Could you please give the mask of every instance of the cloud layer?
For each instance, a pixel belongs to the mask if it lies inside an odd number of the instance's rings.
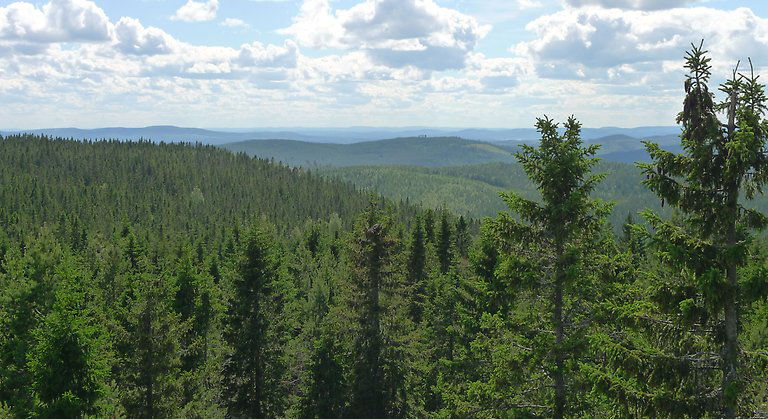
[[[111,19],[95,2],[87,0],[52,0],[41,6],[18,1],[0,9],[0,126],[144,125],[155,123],[231,126],[284,125],[398,125],[529,126],[534,117],[545,113],[558,117],[580,112],[588,125],[635,125],[672,122],[680,99],[681,59],[690,43],[705,38],[719,72],[724,75],[736,60],[751,56],[756,63],[768,64],[768,21],[747,8],[726,11],[709,7],[687,7],[689,0],[567,0],[562,9],[534,18],[525,26],[526,40],[509,46],[504,54],[493,55],[479,47],[494,29],[472,15],[439,5],[436,0],[357,0],[350,8],[334,9],[330,0],[304,0],[291,24],[278,32],[285,38],[272,43],[253,38],[237,46],[196,45],[178,38],[159,27],[149,26],[133,16]],[[243,19],[218,19],[219,2],[187,0],[172,18],[181,22],[206,22],[221,31],[249,33],[220,27],[247,27]]]

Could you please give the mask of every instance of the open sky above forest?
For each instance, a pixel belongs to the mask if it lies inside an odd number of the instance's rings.
[[[683,56],[690,43],[705,39],[717,74],[725,77],[736,62],[751,57],[760,73],[768,68],[768,2],[761,0],[219,0],[67,0],[0,2],[0,128],[138,126],[165,124],[202,127],[353,126],[531,127],[535,117],[546,113],[559,119],[574,113],[586,126],[673,125],[683,96]]]

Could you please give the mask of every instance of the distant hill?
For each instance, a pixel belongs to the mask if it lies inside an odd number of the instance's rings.
[[[334,166],[338,167],[364,165],[400,165],[434,167],[476,164],[491,162],[510,162],[515,159],[508,150],[489,143],[468,140],[452,137],[429,138],[419,137],[417,138],[399,138],[350,144],[321,144],[295,141],[275,140],[262,140],[225,144],[223,147],[235,152],[242,152],[264,158],[271,158],[293,166],[313,167]]]
[[[380,127],[318,128],[265,128],[243,129],[205,129],[170,126],[150,126],[139,128],[128,128],[116,127],[92,129],[66,128],[33,129],[27,130],[7,130],[0,135],[23,132],[59,137],[79,139],[96,139],[107,138],[125,140],[147,139],[158,142],[199,142],[207,144],[219,144],[249,140],[279,139],[320,143],[331,143],[344,144],[393,138],[428,136],[429,137],[457,137],[487,142],[524,141],[537,141],[539,136],[534,128],[505,129],[493,129],[471,128],[466,129],[422,127],[398,127],[394,128]],[[637,138],[675,134],[679,133],[679,127],[660,126],[654,127],[620,128],[613,127],[595,128],[584,128],[582,133],[585,140],[617,135],[622,135]]]
[[[536,145],[536,141],[508,141],[491,143],[452,137],[411,137],[346,144],[326,144],[285,140],[255,140],[226,144],[223,147],[236,152],[242,152],[264,158],[271,158],[292,166],[313,167],[333,166],[338,167],[369,165],[373,166],[390,165],[436,167],[470,165],[497,162],[515,162],[513,153],[519,150],[522,144]],[[617,134],[590,140],[588,142],[602,145],[598,156],[608,161],[631,163],[638,161],[648,161],[649,158],[640,139],[621,134]],[[646,137],[672,151],[680,151],[678,144],[679,138],[675,135]]]
[[[186,128],[171,126],[152,126],[140,128],[125,128],[119,127],[92,129],[64,128],[42,129],[0,132],[0,134],[5,136],[13,134],[24,133],[54,137],[69,138],[80,140],[84,139],[151,140],[157,142],[186,142],[216,145],[232,142],[254,139],[281,138],[291,138],[318,141],[323,140],[290,132],[229,132],[192,128]]]

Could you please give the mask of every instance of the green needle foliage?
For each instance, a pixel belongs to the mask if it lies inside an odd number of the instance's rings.
[[[516,156],[541,194],[541,203],[526,199],[512,192],[503,195],[511,213],[502,213],[491,225],[499,245],[504,274],[510,277],[515,291],[528,292],[525,298],[551,320],[541,325],[545,330],[538,330],[530,325],[520,325],[533,337],[522,347],[540,362],[551,382],[537,384],[541,387],[534,396],[538,403],[520,403],[520,408],[559,418],[576,413],[568,400],[579,397],[573,378],[576,358],[577,318],[572,317],[574,291],[584,274],[581,269],[590,241],[600,230],[611,206],[589,197],[596,185],[605,176],[592,174],[592,169],[599,159],[594,157],[599,147],[594,145],[583,148],[580,133],[581,126],[572,116],[566,123],[563,135],[558,133],[558,125],[548,118],[537,119],[536,127],[541,134],[540,147],[525,146]],[[547,301],[536,301],[534,294],[543,297]]]
[[[740,349],[739,332],[742,327],[741,315],[745,306],[761,296],[744,292],[739,273],[749,262],[755,231],[763,230],[768,222],[764,214],[742,206],[743,200],[750,200],[762,191],[768,177],[768,159],[765,148],[768,123],[764,118],[767,104],[763,86],[753,72],[743,76],[735,69],[731,78],[720,87],[726,99],[718,104],[708,86],[712,67],[703,47],[694,45],[686,58],[685,100],[683,110],[677,118],[684,128],[681,138],[684,154],[666,152],[653,142],[645,144],[654,162],[640,165],[648,178],[644,183],[664,201],[680,211],[680,220],[665,220],[649,210],[643,214],[653,229],[648,236],[661,264],[667,266],[671,278],[658,289],[657,296],[663,308],[678,314],[678,320],[698,328],[697,334],[704,342],[704,354],[688,355],[702,367],[707,367],[704,358],[715,358],[720,371],[720,383],[708,392],[698,391],[700,398],[715,398],[704,411],[698,410],[705,400],[696,403],[696,412],[731,418],[749,411],[752,407],[747,402],[747,355]],[[719,120],[719,112],[725,113],[726,122]]]

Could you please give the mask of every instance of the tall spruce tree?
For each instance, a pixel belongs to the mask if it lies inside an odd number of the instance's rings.
[[[391,251],[394,243],[388,234],[388,228],[380,213],[376,203],[372,202],[357,227],[358,233],[353,244],[351,257],[354,264],[353,277],[353,291],[352,302],[355,312],[354,356],[352,370],[353,375],[350,412],[349,417],[384,418],[388,415],[384,352],[385,339],[381,326],[384,308],[382,304],[382,292],[392,273]]]
[[[275,289],[278,279],[279,257],[271,236],[264,227],[257,225],[248,230],[242,239],[242,248],[237,260],[232,282],[232,297],[229,303],[225,333],[225,339],[230,346],[232,353],[225,366],[226,393],[228,400],[228,412],[230,416],[238,417],[261,418],[280,414],[275,409],[274,400],[270,400],[270,393],[277,391],[274,373],[275,353],[277,342],[269,342],[270,322],[276,321],[278,314],[275,298]]]
[[[768,105],[763,86],[753,71],[745,75],[738,72],[738,65],[731,78],[719,88],[725,95],[724,101],[718,104],[708,86],[712,66],[702,45],[693,45],[686,57],[685,99],[683,109],[676,118],[683,128],[681,139],[683,155],[662,150],[657,144],[647,142],[646,147],[653,160],[651,164],[639,164],[647,177],[645,184],[665,202],[679,210],[683,215],[682,226],[664,219],[648,210],[643,214],[654,230],[650,235],[654,247],[662,254],[662,260],[680,279],[676,286],[670,283],[665,301],[666,306],[678,311],[682,318],[711,330],[707,338],[719,345],[719,366],[722,373],[721,382],[716,394],[720,401],[718,410],[709,414],[733,418],[749,408],[743,401],[745,379],[742,375],[745,358],[739,346],[740,313],[745,303],[757,297],[743,292],[738,271],[748,263],[753,232],[766,228],[768,219],[758,211],[742,206],[743,200],[749,200],[762,191],[768,177],[768,159],[765,148],[768,122],[763,118]],[[723,124],[717,116],[722,111],[727,119]]]
[[[125,374],[123,381],[124,405],[129,416],[144,417],[160,417],[172,415],[180,410],[181,390],[179,379],[180,368],[179,345],[180,336],[183,332],[179,317],[173,310],[173,295],[172,280],[164,274],[136,273],[132,279],[132,298],[126,318],[126,341],[122,343],[123,370]]]
[[[450,269],[453,262],[453,241],[452,237],[453,233],[447,209],[444,208],[441,212],[440,223],[440,227],[437,238],[436,247],[439,264],[439,269],[442,274],[446,274]]]
[[[502,213],[491,225],[499,243],[507,274],[514,278],[514,287],[540,290],[539,295],[546,295],[551,327],[551,336],[555,339],[539,338],[537,343],[548,346],[544,359],[544,367],[552,381],[551,409],[546,412],[557,419],[573,413],[567,403],[568,397],[577,398],[575,389],[569,387],[569,377],[573,372],[573,354],[570,330],[574,322],[567,317],[568,298],[581,274],[579,264],[589,240],[600,228],[604,218],[610,211],[610,206],[591,198],[590,194],[603,176],[591,172],[598,160],[594,156],[598,149],[598,145],[583,147],[580,135],[581,125],[571,116],[566,123],[563,135],[558,134],[558,125],[548,118],[537,119],[536,128],[542,134],[539,147],[525,145],[516,156],[529,178],[533,181],[541,195],[541,203],[526,199],[512,192],[501,194],[510,209],[510,213]],[[520,221],[516,220],[511,213],[518,214]]]
[[[425,234],[421,220],[417,219],[411,234],[411,238],[408,253],[406,284],[410,292],[410,312],[412,320],[417,323],[421,321],[427,282],[427,252]]]
[[[97,410],[99,402],[107,397],[110,390],[108,386],[112,359],[108,335],[94,298],[97,291],[88,274],[78,267],[72,256],[64,259],[57,269],[56,297],[51,312],[47,314],[33,334],[34,344],[27,356],[36,402],[35,415],[45,417],[78,417],[98,414],[107,415],[111,412]]]

